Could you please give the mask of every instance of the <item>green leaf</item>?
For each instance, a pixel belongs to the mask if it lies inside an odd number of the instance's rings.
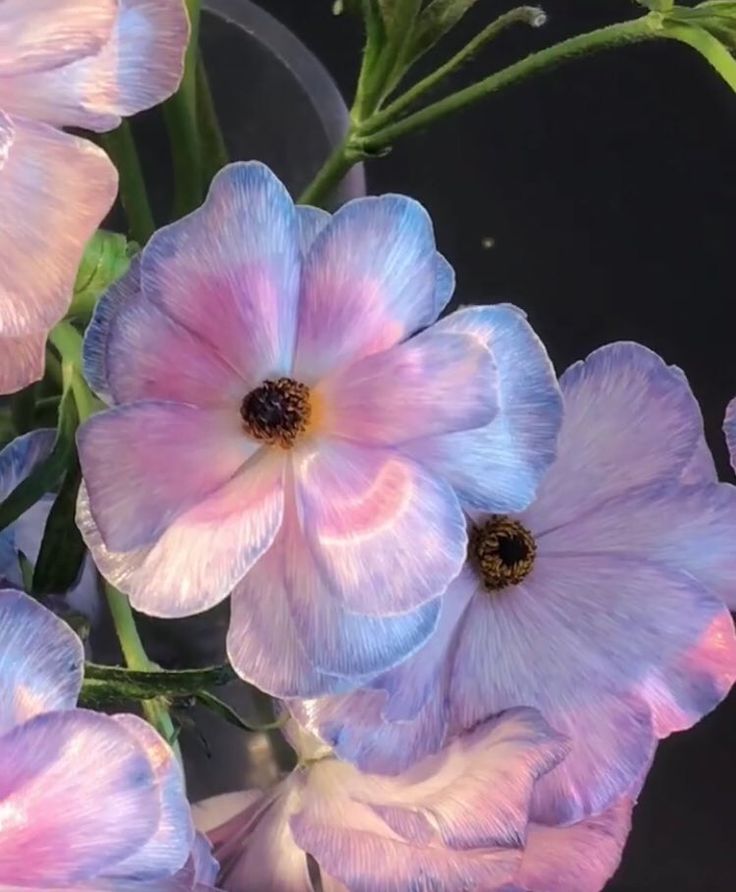
[[[0,532],[14,522],[45,495],[56,487],[63,477],[75,453],[75,435],[79,422],[79,417],[71,386],[66,389],[59,408],[59,418],[56,438],[51,452],[7,497],[0,505]]]
[[[736,49],[736,2],[732,0],[711,0],[694,7],[686,7],[676,6],[666,18],[666,22],[673,22],[702,28],[726,46],[732,51]]]
[[[637,0],[638,3],[644,7],[656,12],[667,12],[673,8],[674,0]]]
[[[79,316],[90,318],[99,297],[128,270],[131,257],[138,251],[138,246],[128,242],[125,236],[102,230],[98,230],[87,245],[77,274],[69,316]]]
[[[675,39],[692,47],[702,55],[731,87],[736,92],[736,61],[725,46],[711,34],[702,28],[672,20],[668,18],[664,20],[662,32],[664,36]]]
[[[72,463],[65,476],[61,487],[48,516],[40,549],[33,576],[32,590],[34,594],[41,595],[56,593],[61,594],[73,587],[79,576],[86,551],[85,545],[75,522],[76,503],[81,480],[81,471],[76,453],[72,457]]]

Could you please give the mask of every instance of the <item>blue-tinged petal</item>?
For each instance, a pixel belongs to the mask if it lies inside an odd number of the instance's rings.
[[[456,282],[456,278],[454,269],[444,256],[438,253],[436,254],[436,276],[435,299],[435,307],[436,315],[439,316],[451,299],[454,293]]]
[[[71,709],[75,706],[81,688],[84,668],[84,654],[81,641],[67,625],[48,610],[23,593],[8,589],[0,589],[0,735],[42,712]]]
[[[385,352],[370,355],[322,380],[315,392],[315,398],[322,407],[322,429],[331,435],[360,442],[393,445],[423,437],[476,428],[488,424],[498,411],[496,366],[488,347],[470,335],[431,329]]]
[[[315,207],[304,205],[296,206],[298,226],[300,250],[303,258],[307,255],[317,237],[330,221],[332,215],[326,211]]]
[[[718,482],[718,475],[713,456],[703,432],[690,459],[681,473],[680,481],[685,484],[705,484]]]
[[[736,470],[736,397],[727,406],[723,427],[732,467]]]
[[[397,452],[334,439],[306,445],[295,454],[294,469],[297,509],[308,545],[325,582],[337,601],[355,613],[382,616],[410,611],[440,595],[463,566],[467,541],[466,524],[455,494],[447,484]]]
[[[640,486],[679,478],[692,458],[702,435],[702,418],[699,407],[681,370],[667,365],[658,355],[638,344],[622,342],[602,347],[566,371],[561,379],[565,411],[558,447],[558,457],[542,485],[529,514],[530,523],[539,532],[556,527],[582,516],[608,499]]]
[[[112,718],[80,709],[42,714],[0,737],[0,810],[3,816],[3,832],[0,836],[0,875],[6,884],[64,886],[98,876],[142,847],[154,832],[159,820],[159,795],[148,757],[133,735]]]
[[[304,264],[295,375],[311,384],[328,372],[367,355],[387,349],[435,320],[437,312],[437,260],[432,224],[424,208],[416,202],[403,196],[389,195],[354,200],[343,206],[316,238]]]
[[[0,500],[5,498],[27,477],[38,463],[46,459],[50,453],[55,439],[55,431],[51,429],[39,429],[23,435],[15,439],[0,451]]]
[[[157,231],[144,250],[141,265],[143,295],[166,314],[205,342],[249,384],[245,393],[266,378],[290,372],[295,338],[301,263],[297,214],[286,189],[268,168],[256,162],[230,164],[215,177],[204,205],[189,216]]]
[[[134,715],[114,715],[115,720],[134,736],[148,756],[158,790],[160,806],[160,813],[158,825],[154,833],[142,847],[107,871],[107,876],[144,880],[155,879],[173,874],[184,866],[191,853],[194,842],[194,827],[186,792],[184,774],[171,748],[151,725]]]
[[[491,423],[476,430],[452,433],[414,441],[401,448],[449,481],[465,505],[471,508],[501,513],[522,510],[534,497],[540,481],[554,459],[562,412],[562,403],[553,368],[542,344],[520,312],[513,307],[500,305],[460,310],[439,322],[435,330],[443,332],[457,332],[476,337],[489,349],[496,365],[498,411]]]

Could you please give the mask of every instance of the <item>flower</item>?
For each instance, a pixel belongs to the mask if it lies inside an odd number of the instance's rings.
[[[388,778],[368,775],[328,754],[323,747],[305,751],[303,735],[297,744],[301,766],[270,791],[221,796],[195,807],[195,820],[209,835],[222,868],[219,882],[227,892],[312,892],[306,853],[318,862],[324,892],[458,892],[463,889],[493,892],[518,878],[527,826],[529,801],[535,781],[565,755],[566,745],[533,710],[518,709],[485,723],[450,743],[441,753],[426,758],[398,777]],[[233,800],[239,813],[222,823],[226,812],[233,813]]]
[[[182,0],[5,0],[0,6],[0,217],[2,280],[0,284],[0,393],[10,393],[42,377],[46,334],[69,309],[76,272],[86,243],[111,206],[117,191],[117,171],[102,150],[86,140],[63,132],[61,127],[74,126],[99,131],[114,129],[124,117],[160,102],[177,88],[183,69],[183,56],[188,38],[188,22]]]
[[[489,715],[522,703],[539,709],[552,726],[572,739],[571,755],[536,786],[533,819],[548,825],[574,822],[608,809],[647,769],[657,739],[690,726],[724,699],[736,677],[736,645],[733,622],[722,601],[734,602],[736,580],[736,489],[718,482],[703,436],[701,414],[682,372],[639,344],[620,343],[603,347],[569,369],[561,379],[565,410],[557,457],[531,506],[524,512],[496,516],[472,511],[469,561],[445,597],[437,633],[413,658],[354,695],[291,704],[297,718],[365,770],[397,772],[417,757],[437,749],[451,735]]]
[[[458,312],[431,326],[453,292],[453,272],[436,250],[430,220],[420,204],[401,196],[359,199],[332,216],[312,208],[295,208],[284,187],[264,165],[234,164],[217,175],[202,209],[155,234],[129,272],[101,301],[85,340],[86,373],[92,387],[115,407],[88,420],[77,436],[85,484],[79,497],[78,524],[101,572],[144,613],[172,617],[201,612],[233,593],[228,652],[239,675],[276,696],[309,696],[344,689],[407,658],[435,629],[441,593],[463,565],[467,527],[458,500],[473,479],[486,483],[467,494],[490,511],[525,507],[553,456],[561,409],[557,384],[545,351],[518,310],[503,306]]]
[[[53,496],[44,496],[15,522],[0,532],[0,585],[6,583],[14,587],[23,587],[23,580],[19,556],[21,552],[33,565],[37,560],[49,512],[53,503]],[[0,451],[0,501],[4,500],[34,469],[39,463],[47,459],[54,445],[55,431],[50,429],[39,429],[18,437]],[[99,607],[96,572],[92,561],[86,557],[78,581],[65,596],[65,603],[71,608],[91,620],[97,618]]]
[[[74,708],[82,684],[83,656],[80,640],[60,619],[18,590],[0,589],[0,764],[4,776],[0,796],[0,886],[16,888],[66,888],[131,892],[181,892],[194,886],[174,876],[189,858],[195,833],[185,795],[183,774],[168,744],[147,724],[133,715],[109,716]]]

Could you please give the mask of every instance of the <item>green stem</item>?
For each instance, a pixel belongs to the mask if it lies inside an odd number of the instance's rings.
[[[480,51],[483,46],[493,40],[505,29],[516,24],[523,24],[538,26],[545,21],[545,13],[538,7],[524,6],[510,10],[494,20],[453,57],[400,96],[383,110],[372,117],[369,123],[369,128],[372,132],[397,119],[401,113],[416,103],[419,98],[436,87]]]
[[[117,168],[120,176],[120,198],[128,220],[130,236],[141,245],[146,243],[155,230],[155,224],[137,149],[129,123],[124,121],[117,129],[101,136],[102,144]]]
[[[178,218],[197,208],[202,201],[204,179],[202,165],[202,149],[197,117],[197,80],[196,76],[200,12],[200,0],[187,0],[186,4],[191,26],[191,33],[185,59],[185,67],[181,84],[177,93],[164,103],[163,107],[172,153],[175,183],[174,217]]]
[[[154,668],[146,653],[142,643],[128,598],[111,585],[105,581],[104,588],[109,608],[126,665],[132,670],[146,672]],[[176,731],[165,703],[158,698],[143,701],[142,706],[146,718],[170,744],[174,744],[176,737]]]
[[[651,14],[633,21],[614,24],[567,40],[528,56],[524,59],[401,120],[382,129],[378,130],[374,120],[368,121],[361,129],[360,138],[355,140],[357,146],[369,153],[380,152],[402,137],[421,129],[466,107],[510,85],[521,81],[564,61],[602,50],[664,36],[661,27],[661,16]]]
[[[310,184],[299,198],[299,203],[321,207],[325,206],[334,190],[354,165],[363,157],[360,152],[356,152],[351,143],[351,137],[349,133],[344,141],[335,149],[325,162]]]
[[[392,7],[391,19],[387,26],[389,38],[377,59],[373,70],[368,72],[367,85],[360,113],[364,119],[374,113],[399,78],[405,67],[404,56],[413,36],[416,19],[421,7],[421,0],[396,0]]]
[[[218,119],[204,61],[200,53],[196,68],[196,88],[197,114],[201,140],[205,181],[206,187],[217,172],[229,162],[229,157],[227,148]]]
[[[62,321],[53,328],[49,335],[49,340],[57,350],[62,359],[62,378],[64,389],[70,387],[72,391],[79,416],[80,423],[105,406],[92,394],[82,374],[83,362],[82,354],[83,348],[83,338],[69,321]]]

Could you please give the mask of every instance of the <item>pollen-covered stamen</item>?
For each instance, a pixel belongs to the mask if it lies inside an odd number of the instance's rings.
[[[311,415],[310,392],[306,385],[289,378],[283,377],[276,380],[267,380],[244,397],[240,411],[247,433],[255,439],[270,445],[278,445],[284,448],[291,448],[300,434],[306,431]]]
[[[469,556],[481,576],[486,590],[494,592],[524,580],[533,567],[537,548],[532,534],[518,521],[503,515],[492,515],[484,523],[473,526],[469,539]]]

